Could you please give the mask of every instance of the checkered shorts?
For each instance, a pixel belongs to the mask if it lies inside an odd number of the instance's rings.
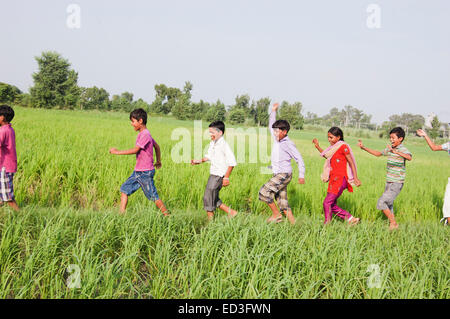
[[[11,201],[15,200],[13,189],[13,181],[14,173],[10,173],[6,172],[5,168],[3,167],[0,173],[0,201],[5,202]]]
[[[259,198],[260,200],[269,204],[273,203],[274,199],[277,201],[280,211],[284,211],[290,209],[288,202],[287,195],[287,186],[292,178],[292,173],[280,173],[278,174],[274,174],[272,178],[265,184],[261,188],[259,192]]]

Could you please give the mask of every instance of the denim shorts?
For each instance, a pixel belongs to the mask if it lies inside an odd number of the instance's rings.
[[[158,200],[159,198],[154,182],[153,178],[155,174],[155,169],[148,171],[133,171],[132,175],[123,183],[120,189],[121,192],[129,196],[135,192],[141,187],[145,195],[149,200],[154,201]]]

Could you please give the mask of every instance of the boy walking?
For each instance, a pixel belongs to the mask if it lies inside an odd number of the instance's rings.
[[[399,194],[403,187],[406,175],[406,160],[411,161],[412,159],[412,155],[406,147],[404,147],[402,143],[405,137],[405,131],[400,127],[395,127],[390,132],[390,143],[382,152],[370,149],[364,146],[361,140],[359,140],[358,146],[362,149],[375,156],[387,156],[387,171],[385,191],[379,199],[377,203],[377,209],[382,210],[383,212],[389,220],[390,224],[390,230],[397,229],[398,225],[394,216],[393,204],[395,199]]]
[[[136,109],[130,113],[131,124],[134,130],[139,132],[134,148],[120,151],[115,148],[111,148],[109,152],[116,155],[129,155],[136,154],[136,164],[132,174],[120,188],[121,194],[120,212],[123,213],[125,212],[129,196],[141,188],[146,196],[150,201],[154,201],[156,205],[166,217],[169,215],[163,202],[159,197],[154,183],[155,167],[158,169],[161,168],[161,156],[160,147],[152,137],[146,126],[147,120],[147,113],[142,109]],[[153,163],[153,148],[155,149],[157,162]]]
[[[15,137],[15,132],[10,123],[14,117],[15,114],[13,109],[7,105],[0,105],[0,166],[1,170],[0,177],[0,200],[2,203],[7,202],[10,207],[16,211],[20,210],[15,200],[13,188],[13,181],[14,175],[17,171],[17,159]]]
[[[229,178],[234,167],[237,165],[235,157],[231,149],[223,136],[225,129],[225,124],[221,121],[214,121],[209,126],[209,131],[211,138],[209,148],[204,158],[200,160],[191,160],[191,165],[197,165],[209,161],[211,162],[210,170],[210,174],[203,197],[204,207],[207,213],[208,219],[212,220],[214,216],[214,211],[218,208],[227,213],[229,217],[234,217],[238,212],[234,210],[222,203],[219,197],[219,193],[222,187],[226,187],[229,186],[230,182]]]
[[[287,196],[287,186],[292,178],[292,171],[291,160],[292,158],[298,163],[299,175],[298,184],[305,184],[304,176],[305,172],[304,162],[301,155],[294,144],[287,135],[290,128],[289,122],[282,120],[276,121],[276,114],[279,104],[275,103],[272,108],[269,118],[269,125],[273,138],[273,144],[271,158],[273,176],[267,183],[262,186],[259,192],[259,199],[267,204],[272,212],[272,216],[266,221],[278,223],[281,222],[282,218],[281,212],[284,212],[291,225],[295,223],[295,219],[289,206]],[[274,202],[274,198],[278,202],[279,210]]]

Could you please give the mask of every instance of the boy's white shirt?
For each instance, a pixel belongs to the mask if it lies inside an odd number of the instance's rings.
[[[210,168],[210,174],[222,177],[225,175],[227,170],[229,166],[236,166],[237,164],[235,157],[229,145],[222,136],[217,141],[211,141],[207,152],[205,156],[211,163]]]

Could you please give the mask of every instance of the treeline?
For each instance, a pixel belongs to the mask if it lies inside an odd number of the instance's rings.
[[[192,96],[193,84],[187,81],[182,89],[159,84],[154,86],[155,94],[155,100],[150,104],[140,98],[135,101],[133,93],[124,92],[119,95],[112,95],[103,88],[99,88],[95,86],[87,88],[78,86],[78,73],[72,69],[69,61],[56,52],[43,52],[41,56],[35,58],[38,65],[38,71],[32,74],[34,84],[27,94],[12,84],[0,83],[0,103],[10,103],[27,107],[112,111],[123,111],[128,112],[136,108],[142,108],[154,114],[171,115],[178,119],[185,120],[198,120],[202,119],[208,121],[220,120],[235,124],[240,124],[264,126],[268,124],[269,110],[272,102],[270,98],[251,99],[248,94],[238,95],[232,105],[226,105],[219,100],[215,102],[206,102],[202,100],[195,102],[191,101]],[[372,116],[355,107],[348,105],[341,109],[334,107],[326,115],[319,117],[316,113],[308,112],[303,116],[303,107],[301,102],[290,103],[284,100],[280,106],[278,117],[288,120],[293,128],[302,129],[305,124],[328,126],[353,127],[359,129],[379,130],[381,138],[392,128],[396,126],[403,126],[408,133],[424,127],[425,120],[422,115],[406,113],[399,115],[393,115],[379,127],[371,122]],[[446,135],[442,131],[443,124],[436,117],[428,129],[432,136]]]

